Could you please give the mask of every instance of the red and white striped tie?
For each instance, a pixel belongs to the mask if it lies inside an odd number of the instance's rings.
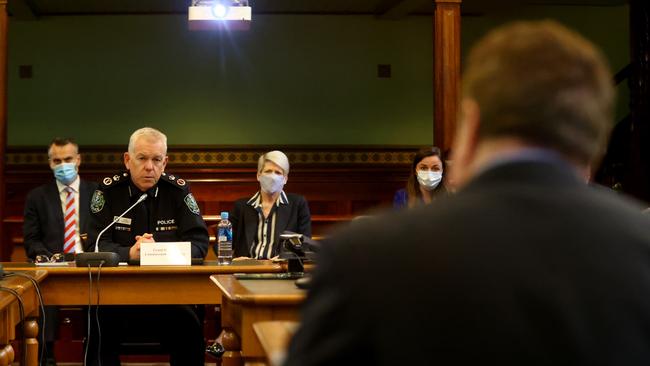
[[[65,188],[67,194],[65,206],[64,246],[64,253],[75,253],[76,235],[77,228],[76,215],[75,198],[74,191],[69,187]]]

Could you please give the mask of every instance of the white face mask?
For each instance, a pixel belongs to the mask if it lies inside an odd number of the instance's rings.
[[[442,179],[442,171],[426,171],[420,170],[422,171],[417,171],[417,178],[420,186],[429,191],[434,189],[438,186]]]
[[[282,190],[285,183],[285,178],[284,176],[271,173],[272,174],[264,174],[260,175],[259,179],[261,186],[262,191],[267,192],[265,193],[273,194]]]

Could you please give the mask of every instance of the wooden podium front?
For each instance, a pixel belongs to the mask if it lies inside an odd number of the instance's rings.
[[[282,279],[238,279],[231,275],[212,275],[211,279],[217,286],[221,295],[222,317],[222,332],[219,339],[226,350],[222,360],[222,366],[232,366],[252,362],[263,362],[265,358],[265,353],[254,331],[253,324],[258,322],[275,320],[292,321],[299,321],[299,308],[306,296],[306,291],[296,288],[294,280]]]

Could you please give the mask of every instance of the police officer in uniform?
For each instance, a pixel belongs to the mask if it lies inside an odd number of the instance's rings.
[[[90,204],[94,218],[86,251],[92,251],[98,234],[142,196],[147,195],[146,199],[137,205],[102,235],[99,241],[99,250],[118,253],[121,261],[132,261],[140,259],[140,243],[145,242],[190,241],[193,258],[204,258],[208,248],[208,233],[197,204],[189,189],[187,182],[182,179],[164,172],[168,158],[167,154],[166,135],[156,129],[145,127],[134,132],[130,138],[128,151],[123,155],[127,172],[104,178],[99,188],[94,194]],[[202,308],[180,306],[104,307],[100,310],[101,332],[101,361],[102,366],[119,365],[119,343],[132,338],[159,342],[170,354],[170,365],[204,365],[204,342],[202,324]],[[91,337],[89,351],[91,364],[97,360],[97,337]]]

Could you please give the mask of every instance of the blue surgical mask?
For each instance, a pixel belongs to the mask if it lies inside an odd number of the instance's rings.
[[[259,180],[261,185],[261,189],[266,193],[273,194],[282,190],[285,183],[285,178],[283,175],[271,174],[261,174]]]
[[[420,185],[425,189],[430,191],[434,189],[438,186],[442,179],[442,171],[426,171],[420,170],[422,171],[417,171],[417,179]]]
[[[74,181],[77,177],[77,171],[75,163],[69,162],[71,163],[63,163],[58,165],[53,168],[54,175],[56,179],[64,185],[68,185]]]

